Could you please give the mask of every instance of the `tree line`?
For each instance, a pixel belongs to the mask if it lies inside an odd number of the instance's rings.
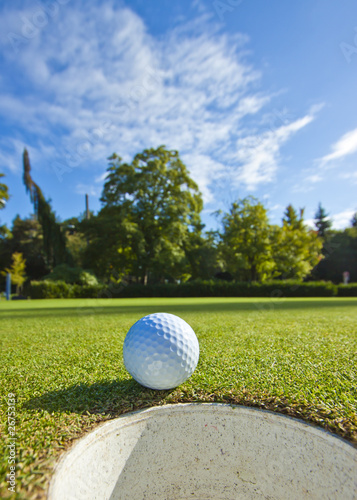
[[[16,215],[11,228],[0,226],[0,273],[11,272],[15,278],[19,274],[28,280],[59,279],[74,283],[126,281],[145,285],[149,283],[182,282],[200,279],[220,279],[253,282],[263,282],[271,279],[328,280],[341,283],[343,272],[349,271],[351,281],[357,281],[357,214],[352,218],[351,227],[341,231],[332,230],[326,210],[320,204],[315,215],[315,229],[309,228],[304,221],[304,209],[297,209],[290,205],[286,207],[280,225],[270,223],[267,208],[256,198],[249,196],[233,203],[227,212],[215,212],[220,224],[220,230],[206,231],[200,216],[203,206],[202,195],[177,152],[161,147],[154,149],[147,149],[136,155],[131,163],[126,163],[115,153],[110,158],[101,198],[102,208],[88,218],[83,214],[60,223],[37,183],[32,179],[29,155],[25,149],[23,157],[24,183],[34,207],[34,215],[24,218]],[[0,208],[5,208],[10,193],[3,182],[0,186]]]

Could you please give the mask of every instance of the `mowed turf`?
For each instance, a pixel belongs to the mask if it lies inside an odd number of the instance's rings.
[[[302,418],[332,431],[353,442],[357,442],[356,378],[357,328],[357,299],[288,299],[189,298],[185,299],[48,300],[0,303],[1,365],[0,369],[1,407],[1,498],[44,499],[53,467],[60,454],[72,441],[102,421],[148,406],[179,402],[221,402],[256,406]],[[200,359],[196,371],[186,383],[171,391],[155,391],[143,388],[130,377],[123,366],[122,349],[125,336],[132,324],[143,316],[155,312],[168,312],[180,316],[192,326],[200,341]],[[16,495],[9,494],[5,475],[9,472],[8,455],[7,396],[10,392],[16,394]]]

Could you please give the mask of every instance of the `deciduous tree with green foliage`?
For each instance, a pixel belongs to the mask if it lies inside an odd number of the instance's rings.
[[[247,281],[263,281],[274,276],[276,265],[274,259],[271,235],[271,229],[268,218],[266,208],[255,198],[250,196],[232,204],[230,211],[224,215],[222,220],[223,226],[223,230],[221,234],[221,239],[220,250],[228,272],[236,279]]]
[[[87,246],[86,240],[84,236],[80,231],[80,223],[84,218],[84,214],[80,217],[72,217],[64,221],[61,225],[62,229],[66,236],[66,247],[71,256],[73,262],[71,263],[76,267],[82,267],[83,263],[82,261],[85,250]]]
[[[16,285],[16,293],[18,294],[21,292],[22,286],[26,279],[26,273],[25,275],[26,266],[26,262],[21,253],[15,252],[12,256],[12,265],[10,268],[6,268],[1,272],[5,277],[8,273],[11,274],[11,279],[12,283]]]
[[[5,208],[6,202],[9,198],[8,188],[6,184],[0,182],[0,209],[1,209]],[[0,237],[6,235],[7,231],[6,225],[0,225]],[[3,175],[5,174],[0,173],[0,178],[5,176]]]
[[[205,233],[205,234],[198,230],[197,232],[190,232],[185,247],[186,258],[188,263],[187,268],[187,277],[190,279],[212,279],[216,273],[221,270],[222,264],[219,258],[217,235],[214,231]]]
[[[321,253],[322,247],[322,241],[319,237],[316,231],[309,229],[304,222],[304,209],[300,209],[299,215],[291,204],[286,208],[282,222],[282,227],[275,227],[273,240],[274,242],[274,259],[276,263],[276,272],[278,278],[287,279],[304,279],[318,263],[322,257]]]
[[[236,279],[254,281],[262,281],[272,278],[288,279],[289,278],[302,279],[308,275],[315,265],[319,262],[322,243],[316,232],[311,230],[304,224],[303,209],[298,213],[290,204],[285,210],[282,227],[269,224],[266,208],[253,197],[248,197],[233,204],[230,212],[223,217],[223,231],[221,235],[221,253],[226,265],[225,269]]]
[[[0,209],[2,209],[5,207],[6,203],[6,202],[9,198],[8,188],[6,184],[2,183],[0,183]],[[4,174],[0,173],[0,178],[5,176],[4,175]]]
[[[324,257],[313,271],[313,277],[316,279],[329,280],[335,283],[341,283],[343,272],[348,271],[350,274],[350,282],[357,282],[357,227],[351,227],[340,231],[330,230],[325,240],[324,247],[326,250]]]
[[[24,219],[17,215],[13,221],[11,229],[7,237],[0,240],[0,263],[6,266],[11,265],[12,255],[16,252],[21,252],[26,262],[26,272],[30,279],[40,279],[51,270],[47,267],[43,250],[43,235],[41,226],[36,217],[32,216]]]
[[[181,160],[177,151],[168,150],[163,146],[156,149],[147,149],[136,155],[131,163],[124,163],[116,153],[109,158],[109,168],[101,199],[103,207],[97,216],[83,222],[82,227],[90,242],[86,255],[94,260],[97,256],[108,273],[113,268],[123,273],[137,277],[143,284],[147,283],[149,277],[155,280],[167,278],[178,279],[185,271],[185,256],[184,247],[190,235],[200,224],[200,214],[202,207],[202,199],[196,183],[192,180],[186,167]],[[84,264],[95,270],[87,260]]]

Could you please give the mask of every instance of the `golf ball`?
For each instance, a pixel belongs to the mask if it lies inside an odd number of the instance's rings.
[[[123,347],[123,353],[124,363],[127,370],[137,382],[146,387],[159,390],[170,389],[178,386],[190,377],[196,368],[199,357],[199,345],[198,340],[192,328],[182,319],[177,316],[166,313],[155,313],[143,317],[132,326],[126,336]]]

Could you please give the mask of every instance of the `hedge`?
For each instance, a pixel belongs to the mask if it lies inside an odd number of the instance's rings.
[[[198,280],[181,284],[160,284],[143,286],[138,284],[87,285],[69,284],[62,281],[34,281],[25,289],[25,294],[34,299],[53,298],[124,298],[147,297],[266,297],[270,298],[291,297],[314,297],[357,296],[357,284],[343,285],[335,285],[330,282],[300,282],[291,280],[267,282],[263,283],[231,282],[215,280],[205,281]]]
[[[268,297],[272,298],[287,297],[332,297],[337,295],[337,287],[329,282],[311,282],[307,283],[292,281],[275,281],[263,283],[259,283],[216,281],[212,280],[210,281],[198,281],[188,282],[178,285],[174,284],[140,285],[129,285],[122,289],[109,291],[111,297],[209,297]]]
[[[32,281],[25,289],[25,294],[34,299],[57,298],[97,298],[103,287],[103,285],[85,285],[69,284],[63,281],[43,280],[45,281]]]
[[[338,296],[341,297],[357,297],[357,284],[355,283],[351,284],[345,285],[342,285],[344,284],[338,285]]]

